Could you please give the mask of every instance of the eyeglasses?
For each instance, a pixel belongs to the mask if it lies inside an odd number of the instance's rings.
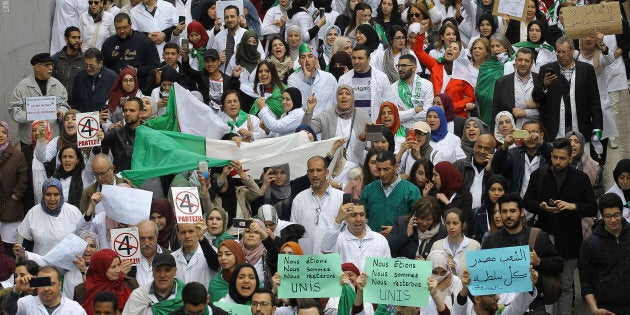
[[[414,17],[419,17],[423,14],[419,13],[409,13],[409,16]]]
[[[122,82],[125,83],[134,83],[135,81],[135,79],[131,78],[127,78],[129,79],[122,79]]]
[[[271,306],[271,303],[267,302],[258,302],[252,301],[251,304],[252,308],[257,308],[259,306],[265,308]]]
[[[97,66],[97,64],[84,64],[84,67],[87,69],[95,69]]]
[[[93,173],[96,179],[97,178],[103,178],[110,172],[108,171],[104,172],[95,172]]]
[[[405,68],[413,66],[414,65],[408,64],[397,64],[396,67],[399,68]]]
[[[102,1],[88,1],[88,4],[91,5],[96,5],[100,3]]]
[[[617,212],[612,214],[607,214],[603,215],[603,218],[607,220],[610,220],[614,218],[614,219],[618,219],[622,217],[622,213],[621,212]]]

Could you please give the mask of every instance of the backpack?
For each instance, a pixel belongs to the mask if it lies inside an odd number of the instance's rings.
[[[548,305],[555,303],[559,299],[561,292],[561,286],[559,274],[557,275],[548,274],[540,273],[539,276],[542,281],[542,289],[541,296],[545,304]],[[541,230],[537,228],[532,227],[530,231],[528,245],[529,243],[530,250],[533,250],[537,236]]]

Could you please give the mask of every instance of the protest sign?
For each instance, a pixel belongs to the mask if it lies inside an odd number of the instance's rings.
[[[591,36],[598,32],[602,33],[606,35],[613,34],[622,34],[622,18],[620,10],[619,3],[613,2],[602,2],[602,3],[584,6],[566,7],[562,9],[563,17],[563,25],[566,31],[566,36],[575,39]]]
[[[522,21],[526,19],[527,6],[528,0],[495,0],[492,13],[493,16],[508,16],[512,19]]]
[[[81,256],[87,247],[88,243],[75,234],[71,233],[65,237],[56,245],[43,256],[44,260],[53,265],[68,270],[78,269],[72,261],[77,259],[75,255]]]
[[[195,223],[202,219],[203,219],[199,195],[197,187],[171,187],[172,194],[175,213],[177,219],[177,223]]]
[[[102,203],[108,217],[118,222],[126,224],[136,224],[141,221],[149,219],[153,192],[125,187],[110,185],[102,185],[102,195],[103,193]]]
[[[140,259],[141,255],[138,228],[136,227],[132,227],[130,228],[126,228],[114,229],[110,230],[111,235],[112,247],[120,256],[121,262],[130,261],[132,262],[132,265],[137,265],[140,263]]]
[[[342,272],[341,267],[341,262],[339,254],[316,255],[279,255],[278,260],[278,272],[282,278],[278,290],[278,298],[308,298],[337,297],[341,295],[340,276]]]
[[[234,303],[224,302],[216,301],[218,302],[213,302],[213,305],[220,308],[226,312],[231,315],[251,315],[251,306]]]
[[[57,101],[57,96],[42,96],[40,97],[27,97],[23,99],[27,120],[27,121],[46,120],[57,120],[57,109],[56,105]]]
[[[530,258],[529,245],[522,246],[508,247],[482,250],[466,251],[466,258],[467,266],[470,274],[471,282],[467,289],[474,295],[484,295],[500,293],[525,292],[532,290],[532,285],[529,268],[530,264]]]
[[[216,1],[216,12],[217,18],[221,20],[222,24],[223,23],[225,22],[224,15],[224,9],[228,6],[232,5],[236,6],[239,10],[238,16],[239,15],[240,16],[244,15],[243,2],[242,0],[223,0],[219,1]]]
[[[365,270],[368,275],[367,285],[364,289],[364,302],[369,303],[386,304],[395,305],[424,307],[428,305],[429,294],[427,281],[432,271],[432,263],[425,261],[390,258],[383,258],[369,257],[366,259]]]
[[[89,112],[87,113],[80,113],[76,114],[77,144],[79,148],[87,147],[100,146],[101,141],[97,136],[97,132],[100,128],[100,121],[99,112]]]

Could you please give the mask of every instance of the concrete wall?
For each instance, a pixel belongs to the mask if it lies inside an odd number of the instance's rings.
[[[23,78],[33,72],[30,59],[34,54],[48,51],[50,46],[50,31],[55,0],[0,0],[0,46],[0,103],[0,120],[10,121],[12,130],[17,131],[17,127],[10,118],[8,114],[8,102],[14,86]],[[9,12],[5,12],[4,7],[8,4]]]

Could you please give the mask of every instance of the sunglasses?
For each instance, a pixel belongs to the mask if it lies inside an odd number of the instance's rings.
[[[102,2],[100,1],[88,1],[88,4],[91,5],[96,5]]]
[[[409,15],[412,17],[419,17],[423,14],[419,13],[410,13]]]

